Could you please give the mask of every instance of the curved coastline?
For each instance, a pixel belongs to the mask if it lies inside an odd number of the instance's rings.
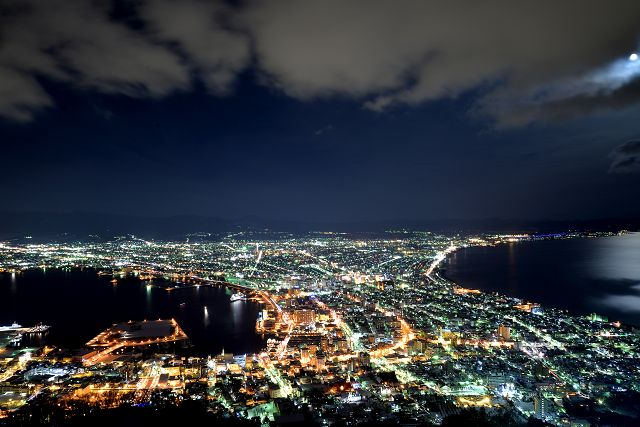
[[[602,242],[606,239],[635,235],[640,239],[640,233],[626,233],[621,235],[603,236],[578,236],[565,239],[547,239],[523,240],[516,242],[502,242],[490,245],[472,245],[457,248],[446,256],[446,260],[440,263],[436,270],[438,275],[452,285],[479,290],[484,293],[492,293],[540,305],[546,308],[564,311],[576,316],[586,316],[596,313],[608,316],[612,322],[618,320],[629,326],[640,326],[640,311],[623,310],[611,304],[606,305],[602,302],[611,296],[636,298],[628,292],[634,288],[623,289],[618,282],[622,280],[590,276],[584,271],[579,274],[569,276],[567,271],[576,265],[594,268],[595,259],[589,251],[594,249],[582,242],[593,241]],[[565,256],[559,257],[551,253],[545,255],[547,261],[554,261],[544,269],[535,269],[536,261],[524,257],[540,257],[542,246],[546,249],[556,243],[563,244],[571,250],[561,247],[553,249]],[[538,286],[528,273],[535,272],[537,277],[545,277],[548,286]],[[452,272],[451,268],[456,262],[464,267]],[[460,261],[460,253],[464,253],[470,260]],[[584,246],[580,252],[570,248],[574,246]],[[504,253],[505,249],[510,247],[516,250]],[[487,262],[492,263],[491,272],[488,271]],[[504,276],[509,268],[509,277]],[[509,255],[509,260],[502,259]],[[585,254],[589,254],[588,260]]]
[[[122,321],[164,318],[175,318],[195,346],[190,349],[190,354],[198,355],[217,354],[223,348],[236,353],[254,352],[264,347],[265,339],[255,331],[255,322],[260,306],[252,301],[231,304],[228,299],[226,291],[216,285],[195,287],[186,286],[170,290],[158,284],[145,283],[137,278],[129,276],[115,284],[110,280],[112,275],[102,276],[96,268],[48,269],[28,269],[19,275],[0,274],[0,282],[7,285],[0,294],[0,309],[3,313],[0,324],[9,324],[14,321],[27,325],[42,322],[52,326],[48,339],[52,344],[67,348],[81,347],[91,338],[108,326]],[[79,304],[80,301],[90,301],[86,304]]]

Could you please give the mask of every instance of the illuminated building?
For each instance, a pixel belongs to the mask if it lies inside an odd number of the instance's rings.
[[[411,356],[415,355],[422,354],[424,350],[424,341],[418,340],[412,340],[407,343],[408,350],[408,354]]]
[[[308,364],[310,360],[310,354],[309,349],[305,347],[306,348],[302,348],[301,351],[300,362],[304,365]]]
[[[294,311],[293,319],[296,324],[310,324],[315,322],[315,310],[311,309],[299,309]]]
[[[321,349],[326,352],[327,351],[329,350],[329,339],[325,336],[324,335],[321,339]]]
[[[497,333],[500,338],[504,340],[510,340],[510,327],[500,324],[498,327]]]
[[[316,355],[316,369],[318,370],[322,370],[325,368],[325,364],[326,360],[325,359],[325,353],[323,352],[318,352]]]

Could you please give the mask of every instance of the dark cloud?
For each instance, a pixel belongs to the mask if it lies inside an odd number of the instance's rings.
[[[479,87],[488,87],[475,109],[503,126],[519,125],[546,118],[545,107],[566,111],[581,97],[602,98],[606,107],[620,84],[633,77],[600,70],[636,47],[640,14],[640,2],[622,0],[613,5],[594,0],[515,2],[491,0],[482,2],[460,0],[443,3],[427,1],[284,0],[275,2],[248,2],[232,8],[221,3],[196,0],[141,0],[130,5],[142,25],[136,27],[112,18],[111,1],[66,0],[5,0],[0,18],[0,116],[18,120],[29,120],[35,110],[55,104],[37,80],[42,77],[105,93],[116,93],[139,97],[161,97],[176,91],[190,90],[195,76],[215,95],[231,92],[236,75],[254,65],[263,82],[301,100],[338,95],[355,99],[371,110],[382,111],[396,104],[414,105],[440,98],[454,97]],[[595,101],[587,112],[599,108]]]
[[[196,69],[208,86],[217,91],[222,91],[230,84],[235,73],[245,65],[247,50],[245,39],[216,25],[216,13],[222,9],[195,1],[176,2],[156,1],[142,4],[141,13],[150,28],[136,30],[111,18],[111,3],[107,1],[65,0],[38,1],[10,0],[4,2],[0,22],[0,116],[21,121],[29,120],[37,109],[53,105],[53,101],[38,82],[38,78],[47,78],[103,93],[114,93],[137,97],[162,97],[176,91],[189,90],[192,82],[192,70]],[[180,19],[173,26],[170,15]]]
[[[466,91],[483,86],[492,87],[475,108],[504,126],[526,124],[537,117],[522,115],[519,123],[511,122],[509,116],[516,107],[528,110],[550,102],[594,91],[599,82],[589,82],[591,70],[604,66],[616,58],[625,57],[636,45],[640,4],[636,2],[620,2],[614,7],[595,1],[543,1],[523,3],[496,1],[479,2],[455,1],[446,3],[423,1],[370,1],[365,4],[355,1],[327,0],[322,2],[293,0],[274,2],[260,2],[243,13],[245,24],[254,37],[260,69],[270,76],[270,81],[291,96],[303,99],[339,94],[361,99],[366,107],[380,112],[396,104],[413,105],[445,97],[454,97]],[[579,77],[585,81],[580,87],[573,86],[573,77]],[[545,97],[537,96],[542,89]]]
[[[576,93],[566,93],[562,94],[554,93],[555,97],[544,97],[530,101],[514,100],[506,103],[496,102],[491,105],[487,103],[483,106],[488,110],[493,110],[494,116],[499,118],[499,126],[508,127],[520,126],[536,121],[545,121],[556,122],[568,120],[600,112],[605,112],[619,110],[636,105],[640,100],[640,73],[637,77],[614,88],[596,85],[590,88],[585,88]]]
[[[611,173],[636,173],[640,172],[640,140],[631,140],[615,148],[610,155],[612,159],[609,171]]]
[[[592,94],[585,94],[576,96],[563,100],[550,103],[546,108],[552,119],[564,119],[571,118],[588,114],[594,111],[605,109],[621,109],[637,103],[640,99],[640,77],[614,90],[606,90],[602,89]]]
[[[225,21],[230,15],[231,10],[219,3],[194,0],[151,0],[144,3],[139,12],[159,40],[176,44],[188,59],[188,65],[205,83],[208,89],[215,93],[227,93],[237,74],[245,68],[250,61],[249,40],[248,36],[232,28]]]

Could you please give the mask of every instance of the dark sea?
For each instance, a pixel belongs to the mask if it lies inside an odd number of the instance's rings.
[[[492,247],[473,247],[460,250],[449,256],[444,276],[465,287],[497,292],[554,307],[568,310],[580,314],[598,313],[608,316],[610,320],[619,320],[625,323],[640,325],[640,232],[620,236],[596,238],[581,238],[524,242],[505,244]]]
[[[259,304],[248,301],[229,302],[230,291],[222,287],[190,287],[168,291],[162,287],[148,286],[133,276],[121,279],[116,286],[110,282],[111,276],[98,276],[96,270],[90,269],[65,271],[64,270],[30,270],[16,275],[0,273],[0,325],[9,325],[14,321],[24,326],[31,326],[39,322],[52,326],[45,338],[46,343],[65,348],[79,348],[101,331],[121,321],[166,318],[175,318],[189,337],[195,354],[218,354],[223,348],[226,352],[238,354],[258,352],[264,347],[266,340],[255,332],[255,321],[261,308]]]

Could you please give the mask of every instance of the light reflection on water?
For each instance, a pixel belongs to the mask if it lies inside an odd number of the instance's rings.
[[[234,329],[238,329],[242,322],[244,312],[243,307],[244,309],[244,301],[236,301],[231,303],[231,308],[232,318]]]
[[[626,235],[597,238],[579,238],[539,241],[500,245],[493,247],[472,247],[460,250],[449,257],[445,276],[465,287],[478,289],[488,292],[497,292],[548,306],[567,310],[584,315],[595,312],[623,322],[640,325],[640,233],[630,233]]]
[[[596,248],[596,261],[593,265],[592,273],[594,276],[609,279],[616,279],[633,280],[640,283],[640,233],[630,233],[626,235],[607,238],[599,239]]]
[[[188,351],[197,354],[218,354],[223,347],[228,351],[237,353],[256,352],[264,348],[265,338],[255,333],[255,321],[261,306],[255,302],[230,303],[227,289],[215,287],[184,288],[168,291],[162,286],[166,283],[142,282],[133,277],[124,278],[114,285],[110,282],[110,277],[99,276],[92,269],[65,271],[53,269],[45,274],[40,270],[29,270],[13,276],[9,273],[0,273],[0,325],[10,324],[15,321],[24,325],[32,325],[41,322],[53,326],[47,335],[48,342],[63,348],[78,348],[106,327],[121,321],[166,318],[175,318],[188,336],[194,347]]]
[[[152,287],[153,287],[151,283],[149,283],[145,285],[146,293],[146,313],[150,313],[152,310]]]
[[[613,293],[606,293],[603,297],[593,300],[594,304],[607,308],[612,308],[624,312],[631,312],[640,313],[640,233],[631,233],[626,235],[612,238],[600,239],[597,246],[591,272],[594,277],[617,281],[627,285]]]

